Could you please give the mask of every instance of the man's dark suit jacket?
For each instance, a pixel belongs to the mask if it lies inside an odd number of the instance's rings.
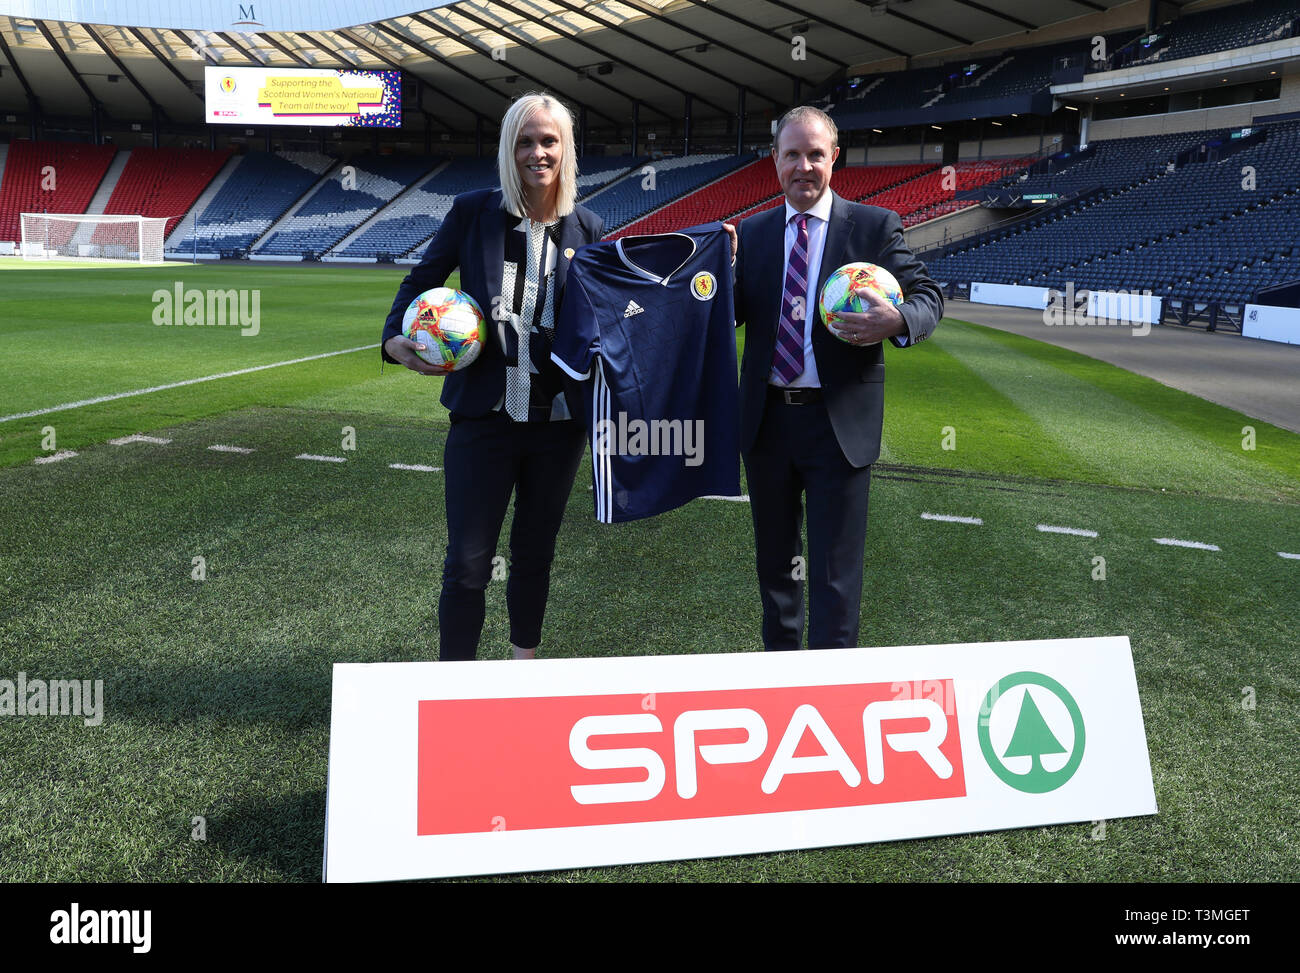
[[[505,232],[517,225],[518,219],[501,209],[501,190],[477,190],[456,197],[451,209],[421,259],[401,283],[384,327],[381,343],[402,332],[402,319],[410,302],[423,291],[444,285],[451,271],[460,267],[460,289],[475,298],[487,321],[489,336],[478,359],[464,370],[446,374],[440,401],[448,410],[467,417],[480,417],[491,411],[505,394],[506,358],[496,332],[493,298],[502,294]],[[598,242],[603,234],[603,220],[580,204],[573,213],[562,218],[558,229],[559,251],[556,258],[554,307],[558,313],[572,250],[589,243]],[[385,361],[395,361],[380,350]]]
[[[735,293],[736,321],[747,325],[740,383],[742,452],[748,452],[754,444],[764,413],[784,288],[785,203],[741,222]],[[818,298],[831,272],[850,262],[871,262],[889,270],[899,282],[906,298],[900,309],[907,327],[908,345],[926,340],[943,314],[942,292],[906,245],[898,215],[891,210],[848,202],[834,194],[817,285],[808,295],[808,314],[818,315]],[[852,466],[860,468],[875,462],[879,454],[883,415],[884,345],[853,346],[836,339],[818,319],[813,326],[813,352],[829,418],[843,454]]]

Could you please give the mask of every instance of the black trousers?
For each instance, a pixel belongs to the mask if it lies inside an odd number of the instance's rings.
[[[807,636],[809,649],[858,646],[870,467],[853,468],[843,456],[822,400],[797,406],[769,399],[753,448],[744,457],[755,534],[756,558],[762,608],[762,637],[766,651],[803,648],[805,580],[809,596]],[[808,553],[803,558],[802,527],[805,505],[807,512]]]
[[[522,648],[536,647],[540,642],[556,539],[583,450],[585,435],[582,424],[573,420],[549,422],[515,422],[502,412],[479,418],[453,416],[444,451],[448,540],[439,605],[440,660],[474,660],[485,616],[485,589],[491,578],[498,539],[512,492],[515,497],[514,518],[510,536],[506,593],[511,643]]]

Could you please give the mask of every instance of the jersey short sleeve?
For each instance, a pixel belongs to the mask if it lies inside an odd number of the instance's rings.
[[[593,362],[600,349],[600,332],[596,309],[583,285],[578,267],[581,261],[581,251],[571,262],[560,313],[557,319],[551,356],[552,360],[572,378],[581,381],[591,377]]]

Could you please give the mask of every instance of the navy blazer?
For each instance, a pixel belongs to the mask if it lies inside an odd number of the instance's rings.
[[[742,453],[753,449],[766,404],[784,287],[785,202],[779,206],[743,220],[739,227],[739,249],[736,264],[735,306],[737,323],[748,325],[740,380]],[[900,307],[907,329],[907,347],[927,339],[943,315],[943,293],[905,243],[899,215],[887,209],[848,202],[832,192],[832,204],[817,286],[809,295],[808,313],[820,316],[818,298],[831,272],[850,262],[872,262],[888,270],[896,277],[906,298]],[[854,347],[834,337],[818,319],[813,328],[812,347],[829,417],[842,453],[851,465],[860,469],[879,458],[883,410],[883,343]],[[899,338],[889,339],[901,347]]]
[[[402,332],[402,319],[411,301],[426,290],[444,285],[452,270],[460,268],[460,289],[476,299],[489,324],[488,338],[478,359],[465,369],[445,375],[440,401],[448,410],[469,417],[480,417],[491,411],[505,394],[506,359],[493,323],[493,298],[501,294],[504,257],[504,232],[518,224],[518,219],[501,209],[501,189],[472,191],[456,197],[446,218],[425,251],[422,259],[402,281],[388,316],[381,340],[381,355],[385,361],[396,362],[382,350],[382,343]],[[554,284],[554,306],[558,314],[572,252],[582,245],[599,241],[603,233],[603,219],[584,207],[576,206],[573,213],[561,218]]]

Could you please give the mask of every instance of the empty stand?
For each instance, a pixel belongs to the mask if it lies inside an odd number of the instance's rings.
[[[295,213],[272,232],[267,240],[255,247],[255,253],[291,257],[319,256],[330,249],[438,163],[435,158],[368,155],[349,161],[320,186]]]
[[[106,214],[138,215],[152,217],[170,217],[165,233],[170,234],[204,189],[226,163],[231,154],[229,150],[213,151],[201,148],[132,148],[130,157],[104,210]]]
[[[81,213],[85,211],[110,164],[116,151],[115,147],[73,143],[37,142],[18,140],[10,144],[0,189],[0,240],[20,240],[19,216],[24,212]]]
[[[614,237],[620,228],[672,202],[678,198],[753,162],[754,156],[695,155],[653,160],[645,164],[653,167],[653,173],[644,175],[639,168],[584,200],[584,204],[604,219],[607,237]]]
[[[1232,141],[1198,132],[1176,137],[1189,144],[1205,143],[1211,150],[1186,157],[1173,172],[1167,171],[1167,141],[1148,141],[1153,175],[1134,184],[1129,144],[1101,154],[1090,168],[1104,190],[1081,204],[1056,211],[928,261],[932,275],[944,281],[991,281],[1057,288],[1149,290],[1155,295],[1205,301],[1244,302],[1266,283],[1300,277],[1300,175],[1294,161],[1300,157],[1300,122],[1286,122],[1266,127],[1264,139],[1228,155]],[[1255,184],[1242,175],[1246,166]]]
[[[238,166],[209,203],[198,215],[197,242],[192,228],[173,246],[182,252],[195,249],[205,252],[241,254],[302,196],[337,161],[329,156],[313,152],[251,152],[243,156]]]

